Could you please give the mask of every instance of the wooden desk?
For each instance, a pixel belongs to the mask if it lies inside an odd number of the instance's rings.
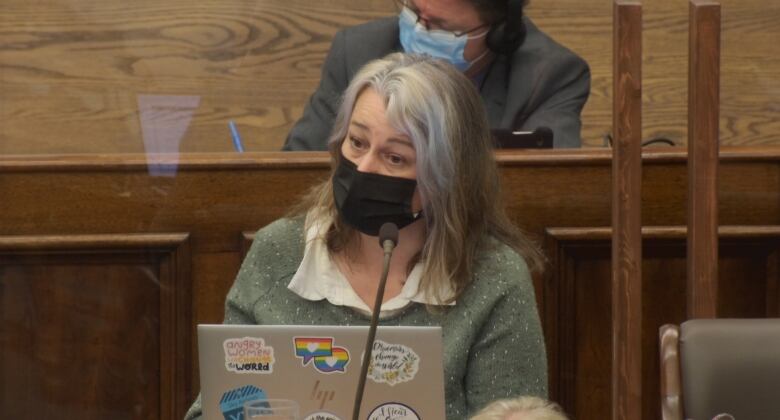
[[[198,389],[194,324],[221,321],[224,297],[239,266],[248,234],[281,216],[309,186],[327,177],[329,166],[326,154],[207,154],[164,157],[152,162],[142,155],[0,157],[0,419],[51,413],[51,407],[62,407],[60,418],[98,419],[113,416],[142,419],[180,419]],[[510,212],[515,221],[543,244],[549,258],[548,271],[534,281],[550,357],[551,396],[577,419],[610,418],[610,155],[608,150],[550,151],[503,152],[498,155]],[[779,316],[780,238],[780,149],[725,149],[721,151],[719,206],[721,229],[719,310],[725,316],[756,317]],[[658,401],[656,332],[662,323],[680,323],[685,317],[685,244],[686,156],[683,149],[653,149],[643,155],[644,293],[643,411],[646,418],[658,418]]]

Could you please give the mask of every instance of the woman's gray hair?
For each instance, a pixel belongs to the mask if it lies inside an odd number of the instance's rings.
[[[440,197],[456,187],[452,184],[458,181],[457,172],[467,168],[458,167],[463,157],[468,157],[471,162],[482,160],[492,160],[492,142],[485,112],[478,93],[470,80],[446,62],[419,55],[395,53],[369,63],[357,73],[345,92],[329,141],[331,151],[336,159],[340,158],[340,147],[347,134],[354,105],[361,93],[367,88],[371,88],[384,98],[387,118],[392,127],[409,137],[416,149],[418,186],[424,202]],[[436,215],[441,209],[433,209]]]
[[[355,75],[344,93],[329,141],[329,148],[335,167],[341,159],[341,146],[347,135],[355,103],[362,92],[371,88],[384,100],[387,120],[395,130],[408,136],[415,148],[417,180],[427,231],[426,243],[417,259],[424,262],[424,271],[421,283],[422,290],[437,301],[445,303],[440,297],[445,290],[453,290],[456,298],[471,280],[477,253],[487,237],[491,236],[513,247],[521,253],[533,269],[540,260],[538,252],[522,236],[506,217],[502,203],[491,133],[482,101],[472,81],[446,62],[425,56],[395,53],[368,63]],[[314,192],[305,205],[324,210],[334,218],[334,225],[326,238],[330,251],[348,247],[353,230],[339,221],[333,202],[331,186],[329,182]]]

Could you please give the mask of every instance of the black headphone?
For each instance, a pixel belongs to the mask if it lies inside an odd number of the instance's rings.
[[[510,55],[521,46],[525,39],[526,35],[526,27],[523,21],[523,7],[526,0],[507,0],[506,14],[504,19],[492,25],[487,35],[486,42],[489,49],[498,54],[503,55]]]

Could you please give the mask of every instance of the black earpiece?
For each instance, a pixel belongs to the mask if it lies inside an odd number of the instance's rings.
[[[526,0],[508,0],[507,3],[506,15],[503,20],[492,25],[487,35],[486,41],[489,49],[498,54],[503,55],[510,55],[521,46],[525,39],[526,35],[526,28],[523,22],[523,7]]]

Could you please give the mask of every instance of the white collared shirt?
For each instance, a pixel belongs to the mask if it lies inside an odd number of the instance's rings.
[[[288,289],[305,299],[315,301],[325,299],[333,305],[350,307],[366,314],[371,314],[369,307],[356,293],[344,275],[340,271],[331,257],[324,239],[332,221],[329,217],[320,217],[314,221],[313,212],[308,215],[306,223],[306,240],[303,258],[296,272],[288,285]],[[434,300],[418,289],[423,271],[423,264],[419,261],[413,268],[399,294],[381,305],[380,317],[386,317],[398,312],[413,302],[431,305],[437,304]],[[451,289],[441,292],[441,298],[445,300],[452,297],[453,293]]]

